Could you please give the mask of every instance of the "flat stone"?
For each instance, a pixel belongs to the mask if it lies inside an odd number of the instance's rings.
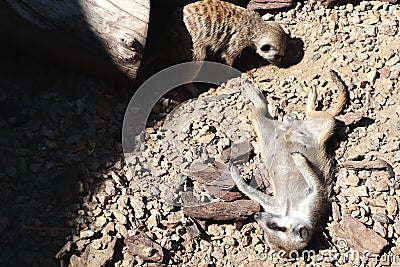
[[[373,214],[372,217],[375,220],[381,223],[387,224],[391,221],[390,220],[387,216],[387,215],[380,213],[375,213],[377,214]]]
[[[116,223],[115,228],[118,233],[125,238],[129,237],[128,236],[128,232],[125,226],[124,225],[120,223]]]
[[[387,183],[384,181],[381,181],[374,183],[374,187],[376,190],[377,191],[382,192],[389,191],[389,187]]]
[[[362,223],[346,214],[340,224],[335,224],[331,227],[335,234],[337,236],[347,241],[348,246],[361,252],[369,251],[373,253],[380,253],[387,244],[388,246],[388,241],[373,230],[368,228]]]
[[[254,150],[254,148],[250,142],[246,141],[235,144],[233,144],[231,148],[226,149],[221,152],[221,159],[225,162],[229,160],[230,160],[234,161],[239,159],[243,159],[247,162],[250,155]]]
[[[380,236],[385,237],[387,236],[387,228],[382,225],[382,224],[378,222],[374,222],[373,227],[373,231],[374,231],[380,235]]]
[[[70,260],[70,266],[72,267],[85,266],[96,267],[100,267],[105,266],[107,261],[111,259],[114,253],[114,249],[117,238],[114,237],[112,241],[108,243],[106,248],[101,250],[94,248],[100,246],[97,244],[94,245],[90,244],[88,245],[85,250],[82,254],[78,259],[75,258]]]
[[[381,198],[375,198],[377,199],[372,199],[369,204],[371,205],[369,206],[378,207],[386,207],[386,202]]]
[[[335,222],[339,222],[339,221],[341,217],[340,211],[340,207],[336,202],[332,202],[332,213],[333,219]]]
[[[385,67],[381,69],[380,72],[380,77],[383,78],[389,78],[391,71],[390,73],[390,69],[389,67]]]
[[[105,226],[107,222],[107,219],[104,217],[103,216],[96,218],[96,221],[95,221],[94,225],[99,228]]]
[[[345,184],[351,186],[358,186],[359,180],[359,179],[356,173],[354,172],[356,171],[349,171],[349,174],[346,180],[345,179]]]
[[[350,197],[367,197],[369,196],[368,189],[366,185],[361,185],[363,186],[352,187],[344,189],[343,190],[344,195]]]
[[[94,231],[90,230],[84,230],[80,232],[80,238],[89,238],[93,236],[95,234]]]
[[[393,196],[389,196],[387,202],[387,209],[389,217],[393,218],[397,215],[398,211],[398,203],[397,199]]]
[[[397,234],[400,234],[400,221],[396,221],[394,225],[393,224],[394,229]]]
[[[149,227],[157,227],[159,225],[160,221],[160,214],[159,214],[155,212],[156,213],[151,214],[147,220],[146,223]]]
[[[161,262],[164,257],[163,250],[161,246],[153,241],[143,233],[136,234],[138,235],[128,237],[124,241],[127,247],[128,253],[132,255],[137,256],[142,259],[154,262]]]
[[[400,255],[400,247],[398,246],[394,246],[396,247],[392,247],[391,250],[392,253],[397,256]]]
[[[387,66],[393,66],[397,64],[400,60],[400,57],[396,55],[395,56],[388,60],[386,63]]]
[[[397,151],[394,156],[393,159],[395,162],[400,162],[400,151]]]
[[[135,218],[140,219],[144,217],[144,212],[145,206],[141,197],[139,196],[130,196],[129,199],[130,204],[134,211],[134,214]]]
[[[319,53],[314,53],[312,57],[312,60],[316,61],[321,58],[321,54]]]
[[[116,220],[122,224],[126,224],[127,223],[127,219],[125,215],[120,210],[114,209],[113,208],[112,212],[116,219]]]
[[[392,57],[395,53],[393,49],[389,47],[385,46],[386,47],[382,47],[381,50],[380,56],[384,59],[388,59]]]

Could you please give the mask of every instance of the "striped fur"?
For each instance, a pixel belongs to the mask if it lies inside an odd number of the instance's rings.
[[[184,38],[183,33],[187,32],[191,41],[192,54],[192,58],[186,60],[204,60],[206,57],[206,52],[207,48],[216,53],[220,53],[226,64],[231,66],[234,60],[241,52],[246,47],[253,46],[258,54],[272,63],[277,63],[284,55],[286,48],[286,34],[279,24],[271,22],[267,22],[263,21],[259,14],[227,2],[216,0],[203,0],[187,5],[175,13],[174,28],[178,38]],[[178,21],[183,19],[183,25]],[[181,29],[182,25],[185,29]]]

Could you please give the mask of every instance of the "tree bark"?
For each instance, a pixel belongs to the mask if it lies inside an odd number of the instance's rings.
[[[79,70],[117,80],[121,82],[132,82],[136,77],[146,40],[149,18],[150,0],[71,0],[67,1],[51,0],[7,0],[0,2],[0,19],[1,41],[11,44],[22,52],[29,52],[39,60],[47,60],[62,66],[72,67]]]
[[[183,210],[184,214],[190,217],[199,219],[224,220],[244,220],[256,213],[260,211],[260,204],[252,200],[240,199],[232,202],[220,201],[211,202],[206,204],[197,202],[191,192],[184,192],[181,196],[183,204]]]

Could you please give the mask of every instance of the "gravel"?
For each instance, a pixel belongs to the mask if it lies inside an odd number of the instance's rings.
[[[269,100],[272,114],[277,120],[294,111],[302,119],[309,86],[316,85],[319,91],[320,106],[326,109],[336,96],[336,87],[329,77],[329,69],[336,69],[350,90],[350,100],[344,113],[361,112],[364,117],[349,123],[345,139],[335,144],[337,171],[332,193],[332,210],[310,247],[317,250],[315,256],[288,262],[278,259],[263,242],[263,230],[254,220],[217,222],[196,220],[185,216],[179,206],[181,191],[190,190],[202,201],[213,199],[200,183],[195,183],[181,171],[189,168],[193,160],[199,158],[204,162],[217,159],[233,142],[250,141],[254,148],[254,155],[240,168],[245,178],[263,177],[256,136],[252,127],[246,103],[232,88],[238,87],[235,80],[203,94],[192,108],[201,108],[205,113],[214,115],[187,119],[176,138],[171,138],[173,119],[169,118],[170,128],[162,123],[174,105],[173,101],[164,98],[153,110],[157,112],[148,125],[146,142],[148,149],[138,163],[147,163],[142,159],[151,155],[151,171],[138,164],[135,170],[129,168],[123,158],[121,139],[122,119],[131,96],[108,83],[24,60],[5,57],[0,74],[0,148],[1,152],[0,187],[0,266],[54,266],[60,263],[78,267],[86,258],[95,257],[90,266],[103,266],[106,262],[113,266],[140,266],[152,258],[150,249],[142,258],[130,254],[123,242],[129,237],[146,235],[152,247],[164,247],[163,264],[190,266],[245,266],[250,265],[283,266],[303,266],[307,263],[317,263],[322,266],[356,266],[366,259],[344,257],[352,249],[370,249],[380,257],[400,254],[399,182],[400,162],[400,123],[400,61],[399,6],[384,2],[364,1],[357,5],[347,4],[328,8],[317,2],[298,3],[294,9],[267,16],[269,20],[279,20],[291,37],[288,55],[299,59],[284,68],[269,65],[248,71]],[[341,167],[344,162],[357,159],[384,160],[394,168],[395,178],[384,169],[352,170]],[[367,242],[350,233],[352,226],[374,238],[376,242]],[[234,136],[226,130],[228,125],[243,125],[243,131]],[[176,148],[177,140],[183,145],[183,155]],[[375,266],[376,262],[369,260],[365,266]],[[144,178],[138,182],[134,172]]]

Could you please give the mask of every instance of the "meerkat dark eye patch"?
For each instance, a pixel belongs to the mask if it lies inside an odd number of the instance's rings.
[[[279,226],[275,223],[267,223],[267,227],[271,229],[272,230],[277,231],[286,232],[287,228],[285,227],[281,227]]]
[[[299,230],[299,234],[301,238],[306,239],[307,239],[309,234],[308,233],[308,229],[304,227],[301,227]]]
[[[271,50],[271,46],[267,44],[266,44],[262,46],[261,49],[263,52],[267,52]]]

